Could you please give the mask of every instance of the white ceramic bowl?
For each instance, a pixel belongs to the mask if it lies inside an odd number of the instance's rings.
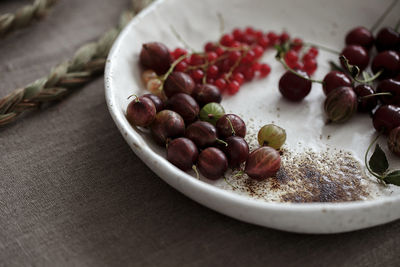
[[[221,188],[220,184],[196,179],[191,175],[179,170],[165,159],[165,150],[155,145],[148,135],[132,128],[125,117],[125,111],[129,102],[126,97],[134,93],[139,95],[145,92],[140,79],[141,69],[138,63],[138,56],[142,43],[153,41],[161,41],[171,48],[182,46],[170,29],[171,24],[195,49],[201,49],[206,40],[216,40],[220,36],[217,15],[217,11],[223,15],[227,32],[236,27],[244,28],[249,25],[266,30],[281,32],[283,28],[294,36],[298,36],[308,41],[322,44],[339,50],[343,47],[344,37],[347,30],[359,25],[371,26],[371,22],[389,5],[390,1],[323,0],[292,1],[288,0],[274,1],[254,0],[250,1],[238,0],[166,0],[157,1],[137,16],[133,20],[123,31],[115,43],[110,54],[105,76],[106,98],[109,110],[118,128],[135,153],[163,180],[190,198],[214,210],[243,221],[283,230],[304,233],[336,233],[360,229],[388,222],[400,218],[400,190],[392,186],[383,193],[369,200],[334,203],[284,203],[261,200]],[[323,112],[321,106],[324,98],[319,85],[313,85],[312,93],[300,104],[294,104],[283,101],[277,89],[278,81],[284,70],[273,58],[274,52],[270,51],[263,59],[272,66],[271,75],[266,79],[256,81],[246,84],[235,97],[225,97],[222,103],[227,110],[241,115],[247,121],[251,120],[255,129],[261,125],[273,121],[284,127],[288,133],[287,148],[300,150],[310,147],[316,151],[321,151],[327,147],[343,149],[352,153],[357,160],[361,161],[367,145],[375,132],[367,115],[359,115],[346,125],[325,126]],[[329,69],[327,61],[336,57],[321,51],[318,59],[319,67],[315,77],[322,77]],[[384,21],[385,25],[394,25],[400,11],[398,5]],[[398,158],[389,158],[393,167],[400,167]],[[275,111],[278,106],[280,112]]]

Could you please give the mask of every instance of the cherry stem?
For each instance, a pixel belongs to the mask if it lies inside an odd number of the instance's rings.
[[[199,173],[195,164],[194,166],[193,164],[192,168],[195,172],[198,180],[199,179],[200,179]]]
[[[368,162],[367,158],[370,150],[375,142],[376,142],[381,135],[382,134],[378,134],[376,138],[372,141],[367,150],[365,154],[365,159],[364,157],[365,165],[367,169],[372,175],[380,180],[381,180],[383,179],[384,178],[373,171],[372,170],[369,165]]]
[[[396,4],[397,4],[398,0],[394,0],[386,9],[383,14],[379,17],[370,29],[371,32],[374,32],[379,25],[387,15],[393,8]]]
[[[230,125],[232,131],[232,135],[236,135],[236,133],[234,129],[233,125],[231,121],[228,117],[226,117]]]
[[[379,77],[382,73],[384,70],[382,69],[373,76],[363,80],[358,79],[357,77],[353,77],[354,81],[365,84],[366,83],[372,82],[373,81]]]
[[[216,141],[225,145],[226,146],[228,146],[228,143],[223,140],[222,140],[218,138],[216,138]]]
[[[381,93],[376,93],[368,95],[361,97],[359,98],[361,99],[365,99],[376,96],[391,96],[393,95],[389,92],[383,92]]]
[[[312,82],[321,83],[319,84],[323,84],[325,83],[321,80],[318,80],[312,79],[302,75],[291,68],[290,68],[282,58],[282,57],[279,56],[275,58],[283,65],[285,69],[291,72],[297,76]]]
[[[322,50],[329,52],[333,54],[340,55],[341,53],[333,49],[329,48],[325,46],[320,45],[309,42],[305,42],[307,43],[304,43],[304,45],[314,47],[316,47]]]

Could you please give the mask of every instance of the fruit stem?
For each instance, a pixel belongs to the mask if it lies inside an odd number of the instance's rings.
[[[182,37],[177,31],[174,27],[175,26],[170,25],[171,30],[175,36],[185,47],[187,49],[192,51],[192,53],[195,53],[195,51]]]
[[[140,102],[139,97],[135,94],[132,94],[126,98],[129,99],[132,97],[135,97],[135,101],[138,102]]]
[[[304,45],[314,47],[316,47],[322,50],[329,52],[333,54],[340,55],[340,52],[339,52],[335,50],[322,45],[315,44],[310,42],[306,42],[305,44],[304,42]]]
[[[376,96],[391,96],[393,95],[389,92],[383,92],[381,93],[376,93],[368,95],[361,97],[360,98],[360,99],[364,99]]]
[[[199,173],[195,164],[194,166],[193,164],[192,168],[195,172],[198,180],[199,179],[200,179]]]
[[[232,131],[232,135],[236,135],[236,133],[234,129],[233,125],[231,121],[228,117],[226,117],[230,125]]]
[[[223,17],[221,13],[219,12],[217,12],[217,15],[219,23],[219,30],[221,35],[223,35],[223,34],[225,30],[225,22]]]
[[[383,14],[379,17],[370,29],[371,32],[374,32],[379,25],[387,15],[393,8],[396,4],[397,4],[398,0],[394,0],[386,9]]]
[[[247,49],[246,49],[239,59],[238,58],[234,64],[233,64],[229,70],[230,71],[226,74],[225,79],[228,83],[229,81],[229,79],[235,69],[237,68],[241,61],[247,54],[249,50]]]
[[[223,140],[222,140],[218,138],[216,138],[216,141],[225,145],[226,146],[228,146],[228,143]]]
[[[368,163],[367,157],[368,157],[369,152],[373,145],[378,139],[381,135],[382,134],[378,134],[376,138],[371,142],[365,154],[365,159],[364,157],[365,165],[367,169],[370,173],[372,175],[380,180],[382,180],[383,177],[382,177],[374,172],[375,171],[372,171]]]
[[[232,187],[234,189],[236,189],[236,187],[231,184],[227,179],[225,176],[223,176],[226,183]]]
[[[240,169],[237,173],[232,176],[232,178],[236,178],[237,177],[245,174],[245,172],[241,170]]]
[[[310,81],[312,82],[321,83],[319,84],[323,84],[325,83],[321,80],[317,80],[306,77],[300,74],[288,66],[284,60],[279,56],[277,56],[276,59],[283,65],[285,69],[291,72],[297,76]]]
[[[359,80],[357,77],[353,77],[354,81],[365,84],[366,83],[372,82],[373,81],[379,77],[382,73],[384,70],[382,69],[373,76],[363,80]]]
[[[162,76],[161,75],[160,81],[161,79],[162,83],[160,90],[162,90],[162,89],[164,82],[173,71],[177,64],[178,64],[182,61],[187,57],[189,56],[186,54],[181,56],[173,62],[167,72]]]

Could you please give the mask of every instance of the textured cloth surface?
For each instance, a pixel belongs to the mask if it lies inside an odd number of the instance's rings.
[[[192,201],[164,183],[141,162],[126,144],[109,115],[104,98],[103,82],[100,78],[63,101],[41,111],[30,113],[16,123],[0,130],[0,266],[243,266],[400,266],[400,221],[356,232],[334,235],[303,235],[287,233],[243,223],[212,211]],[[53,65],[71,57],[74,51],[85,42],[93,40],[116,23],[120,12],[129,5],[129,0],[60,0],[46,19],[13,34],[0,41],[0,92],[1,96],[46,74]],[[0,1],[0,13],[13,10],[29,1],[8,1]]]

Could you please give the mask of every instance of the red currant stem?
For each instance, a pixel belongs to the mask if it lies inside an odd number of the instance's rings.
[[[229,56],[227,55],[223,55],[221,56],[215,60],[211,62],[208,62],[198,65],[189,66],[185,69],[187,70],[191,70],[200,68],[205,69],[211,64],[213,64],[222,60],[226,59]]]
[[[231,184],[224,175],[223,177],[226,183],[234,189],[236,189],[236,187]]]
[[[230,125],[232,131],[232,135],[236,135],[236,133],[232,124],[231,120],[227,117],[227,119]]]
[[[380,132],[375,139],[371,142],[365,154],[365,159],[364,157],[365,165],[367,169],[370,173],[371,174],[377,178],[381,180],[384,178],[373,171],[372,170],[369,165],[368,163],[368,159],[367,159],[369,152],[373,145],[378,139],[381,135]]]
[[[218,42],[218,46],[224,49],[226,49],[224,50],[229,52],[234,51],[244,51],[249,50],[248,46],[246,45],[245,45],[238,47],[231,47],[225,46],[219,43]]]
[[[284,60],[280,57],[279,56],[275,58],[283,65],[285,69],[291,72],[297,76],[310,81],[313,82],[317,83],[324,84],[324,81],[320,80],[317,80],[306,77],[300,74],[288,66]]]
[[[137,102],[140,102],[139,97],[135,94],[132,94],[126,98],[129,99],[132,97],[136,97],[135,98],[134,100]]]
[[[239,171],[234,175],[233,174],[232,178],[236,178],[237,177],[245,174],[245,172],[241,170]]]
[[[175,36],[185,47],[187,49],[192,51],[192,53],[195,53],[195,51],[182,37],[176,30],[174,27],[175,26],[170,25],[171,30]]]
[[[333,49],[320,45],[309,42],[307,42],[303,44],[306,46],[313,47],[314,47],[318,48],[327,52],[329,52],[333,54],[340,55],[341,53]]]
[[[367,95],[359,98],[363,100],[364,99],[365,99],[376,96],[391,96],[393,95],[389,92],[384,92],[380,93],[376,93],[368,95]]]
[[[223,17],[221,13],[219,12],[217,12],[217,16],[219,23],[219,30],[221,35],[223,35],[223,34],[225,30],[225,22]]]
[[[376,21],[370,29],[371,32],[374,32],[376,29],[387,15],[393,8],[396,4],[397,4],[398,0],[394,0],[386,9],[382,14]]]
[[[235,69],[237,68],[241,61],[247,54],[249,50],[247,49],[248,50],[243,50],[245,51],[241,56],[240,58],[236,60],[236,61],[231,67],[229,70],[230,71],[226,74],[225,79],[228,83],[229,81],[229,79]]]
[[[199,173],[195,164],[194,166],[193,164],[192,169],[195,171],[197,179],[200,179]]]
[[[216,138],[216,141],[225,145],[226,146],[228,146],[228,143],[218,138]]]
[[[173,71],[177,64],[178,64],[182,61],[187,57],[189,56],[187,55],[186,54],[181,56],[173,62],[167,72],[162,76],[161,75],[160,79],[163,83]]]
[[[358,79],[357,77],[353,77],[354,81],[365,84],[366,83],[368,83],[374,81],[376,79],[382,74],[383,70],[384,69],[382,69],[373,76],[363,80]]]

